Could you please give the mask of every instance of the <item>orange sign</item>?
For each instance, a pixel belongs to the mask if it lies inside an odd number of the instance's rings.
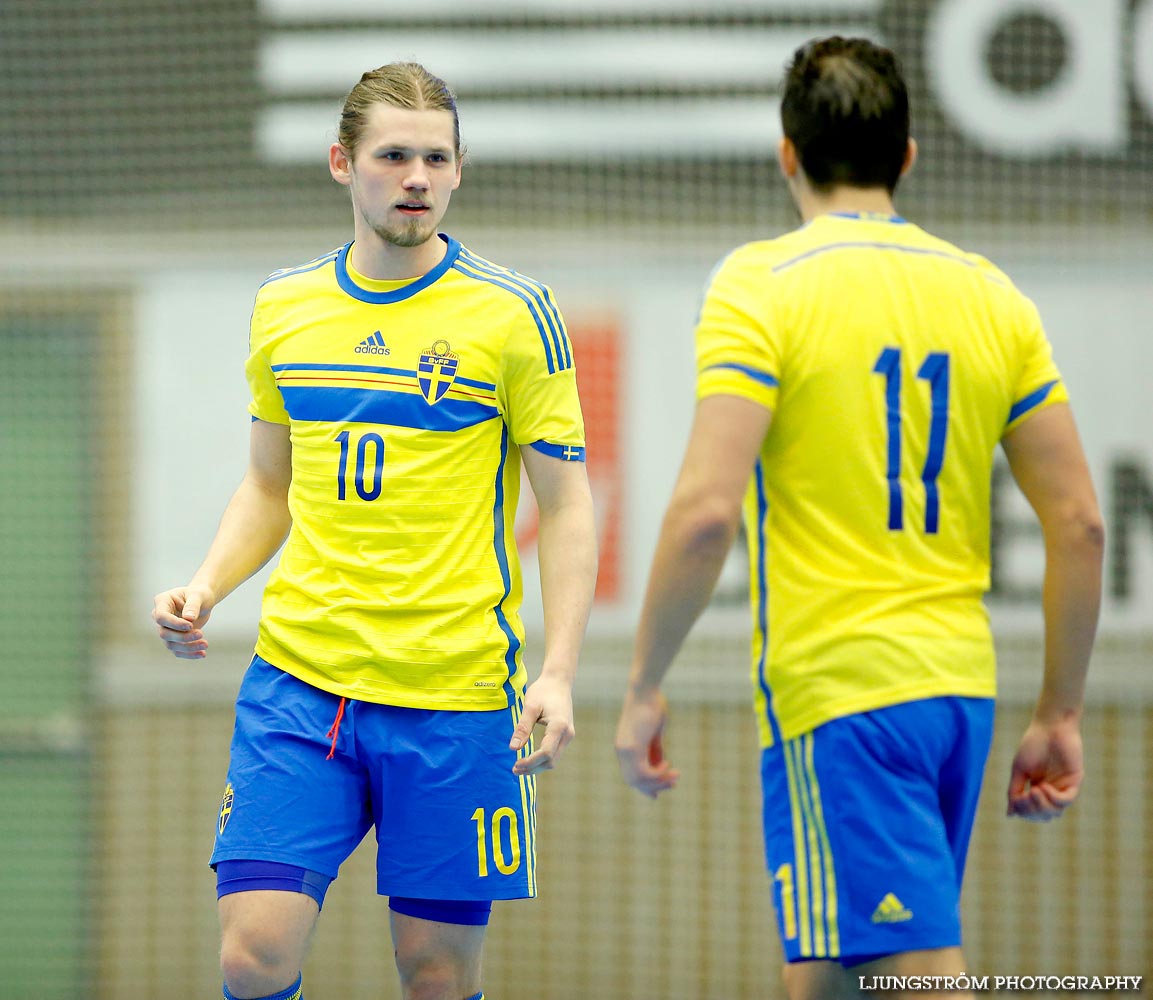
[[[613,602],[621,597],[623,476],[621,439],[622,429],[619,388],[621,373],[621,338],[618,323],[613,319],[593,318],[583,321],[578,317],[567,324],[573,347],[586,434],[587,469],[596,512],[599,550],[599,568],[596,596],[597,602]],[[522,483],[522,500],[517,520],[516,539],[523,557],[535,550],[537,538],[537,510],[527,483]]]

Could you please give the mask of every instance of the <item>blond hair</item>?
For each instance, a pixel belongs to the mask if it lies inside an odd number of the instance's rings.
[[[338,141],[353,157],[363,135],[370,109],[375,105],[381,103],[408,110],[444,110],[452,113],[454,128],[454,151],[458,160],[461,156],[460,129],[455,95],[445,82],[417,63],[397,61],[366,72],[345,98],[338,128]]]

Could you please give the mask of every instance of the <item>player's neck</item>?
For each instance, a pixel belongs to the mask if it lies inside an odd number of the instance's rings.
[[[383,239],[370,230],[366,233],[356,232],[351,252],[350,263],[355,271],[367,278],[382,280],[398,280],[421,277],[439,264],[447,251],[447,244],[435,234],[423,243],[414,247],[400,247]]]
[[[836,213],[859,213],[889,215],[897,215],[891,194],[884,188],[860,188],[839,186],[826,193],[822,193],[807,189],[798,190],[798,206],[805,223],[809,222],[821,215]]]

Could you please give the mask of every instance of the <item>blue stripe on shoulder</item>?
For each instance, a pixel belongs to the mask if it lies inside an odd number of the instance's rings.
[[[566,461],[574,461],[583,462],[586,458],[586,447],[580,446],[560,445],[542,440],[529,443],[533,449],[551,457]]]
[[[511,291],[517,290],[525,294],[520,296],[528,305],[540,328],[542,317],[548,329],[548,335],[556,361],[555,367],[550,366],[550,373],[572,367],[571,348],[558,310],[549,296],[547,288],[543,284],[516,272],[493,264],[465,249],[461,253],[461,263],[465,264],[474,272],[473,277],[485,276],[494,283]],[[546,334],[542,328],[542,340]],[[546,351],[549,345],[546,341]]]
[[[273,272],[261,283],[261,287],[275,281],[321,268],[335,260],[337,256],[346,247],[333,250],[311,261],[299,266],[281,269]]]
[[[313,387],[281,386],[286,409],[293,420],[312,421],[369,423],[441,431],[456,431],[499,417],[498,408],[480,402],[446,397],[431,406],[421,395],[387,390],[321,386]]]
[[[475,269],[507,280],[516,284],[533,296],[549,326],[558,360],[559,368],[563,370],[572,366],[571,350],[558,309],[544,284],[509,268],[505,268],[488,261],[465,248],[462,254]]]
[[[1017,402],[1011,407],[1007,423],[1011,423],[1026,413],[1044,402],[1057,384],[1057,380],[1053,380],[1039,388]]]
[[[779,381],[776,376],[752,367],[735,363],[720,363],[706,367],[703,371],[707,371],[719,369],[727,369],[737,371],[756,381],[760,382],[770,387],[779,387]]]

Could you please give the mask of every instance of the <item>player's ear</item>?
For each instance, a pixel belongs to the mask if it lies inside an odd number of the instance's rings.
[[[334,143],[330,146],[329,155],[329,163],[330,173],[334,180],[343,185],[348,186],[351,182],[351,158],[347,150],[340,143]]]
[[[900,176],[904,176],[911,170],[915,163],[918,155],[918,145],[915,139],[910,137],[907,142],[907,146],[904,159],[901,167]]]
[[[778,162],[781,172],[786,179],[790,180],[795,177],[799,166],[799,159],[794,143],[787,137],[783,136],[778,142]]]

